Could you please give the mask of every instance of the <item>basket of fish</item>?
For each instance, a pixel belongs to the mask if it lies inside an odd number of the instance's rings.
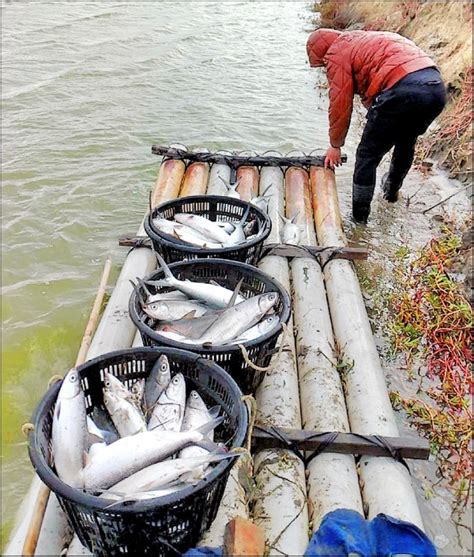
[[[109,353],[71,370],[62,381],[53,385],[37,407],[33,420],[34,429],[29,438],[30,459],[39,477],[55,494],[80,540],[94,555],[107,556],[128,554],[173,557],[194,546],[215,518],[232,465],[238,456],[232,449],[242,446],[247,430],[247,414],[240,389],[230,376],[214,363],[195,354],[171,348],[150,348],[142,347]]]
[[[160,205],[150,212],[144,222],[145,230],[152,242],[155,250],[169,263],[192,259],[212,257],[238,261],[257,265],[264,241],[271,231],[271,219],[258,205],[258,198],[249,203],[231,197],[202,195],[178,198]]]
[[[253,393],[264,378],[265,372],[254,367],[265,367],[270,363],[279,336],[290,317],[290,301],[288,293],[277,281],[257,268],[239,262],[217,259],[200,259],[167,265],[161,257],[157,255],[161,268],[136,284],[130,300],[129,309],[130,317],[139,330],[144,346],[169,346],[194,352],[214,361],[231,375],[246,394]]]

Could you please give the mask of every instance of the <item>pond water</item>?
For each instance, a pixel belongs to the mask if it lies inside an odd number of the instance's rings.
[[[181,142],[192,148],[202,146],[212,149],[304,150],[327,147],[327,98],[324,75],[308,66],[304,46],[314,18],[308,2],[245,1],[241,2],[106,2],[2,2],[3,28],[2,95],[3,104],[2,267],[2,312],[3,316],[2,381],[2,538],[10,532],[18,502],[26,490],[32,475],[21,427],[46,389],[49,376],[64,372],[72,365],[95,294],[105,256],[112,255],[115,279],[126,252],[116,244],[119,234],[135,230],[143,214],[159,162],[150,152],[151,144]],[[364,271],[370,273],[388,260],[401,236],[408,245],[417,245],[432,233],[430,221],[416,221],[401,206],[390,212],[377,198],[371,225],[361,232],[348,225],[348,234],[373,245],[375,255]],[[349,218],[351,170],[359,129],[356,117],[345,148],[350,164],[337,172],[343,216]],[[441,512],[430,506],[426,521],[430,534],[445,534],[450,554],[466,551],[458,545],[454,527]]]

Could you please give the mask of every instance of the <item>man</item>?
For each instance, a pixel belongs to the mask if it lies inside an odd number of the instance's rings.
[[[344,144],[351,118],[354,94],[361,95],[363,105],[368,108],[367,121],[357,152],[353,180],[353,217],[358,222],[367,222],[376,181],[376,170],[384,155],[394,146],[389,172],[382,179],[383,198],[390,202],[398,201],[398,192],[413,161],[417,137],[425,132],[430,124],[442,111],[446,102],[446,91],[440,74],[433,61],[411,41],[395,33],[368,31],[342,32],[330,29],[319,29],[311,34],[307,44],[308,57],[312,67],[325,66],[329,83],[329,134],[331,147],[326,151],[325,166],[333,168],[341,164],[341,148]]]

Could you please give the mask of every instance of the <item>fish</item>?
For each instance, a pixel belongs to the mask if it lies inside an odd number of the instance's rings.
[[[153,409],[148,425],[148,430],[155,430],[180,431],[184,415],[186,398],[186,385],[184,377],[180,372],[173,377],[165,390],[160,396]]]
[[[285,218],[284,216],[280,215],[280,218],[285,222],[282,233],[282,237],[283,243],[287,244],[298,245],[300,240],[300,228],[296,223],[297,213],[290,219]]]
[[[219,226],[229,234],[233,232],[235,228],[235,223],[234,223],[227,221],[220,221],[222,222],[216,221],[216,224]]]
[[[156,325],[155,329],[158,333],[167,332],[177,333],[191,339],[198,338],[218,319],[220,314],[224,310],[218,310],[197,318],[187,318],[174,321],[161,322]]]
[[[66,374],[59,391],[54,410],[52,429],[52,453],[57,474],[60,479],[72,487],[79,488],[83,487],[81,472],[83,464],[83,456],[88,446],[88,435],[86,421],[86,409],[84,393],[80,383],[80,376],[74,367]]]
[[[273,185],[271,182],[271,184],[265,188],[261,195],[252,198],[250,201],[251,204],[257,207],[263,211],[267,213],[268,211],[268,207],[271,195],[267,193]]]
[[[278,303],[279,299],[279,294],[275,291],[255,296],[223,311],[214,324],[210,326],[200,338],[193,339],[201,344],[207,343],[218,344],[224,343],[241,334],[246,330],[259,322],[266,313]]]
[[[133,435],[147,430],[144,414],[131,402],[121,397],[108,389],[104,389],[104,403],[119,434],[122,437]]]
[[[138,409],[140,409],[140,404],[137,400],[133,393],[116,377],[112,374],[106,371],[104,374],[104,391],[108,390],[117,396],[129,402],[134,405]]]
[[[215,242],[226,245],[229,239],[229,234],[213,221],[199,215],[184,213],[176,213],[174,217],[177,222],[184,224],[196,230],[211,242]]]
[[[140,378],[135,381],[132,385],[130,391],[133,398],[137,407],[141,408],[142,403],[144,395],[145,383],[145,378]]]
[[[191,299],[200,300],[216,308],[226,308],[233,297],[233,293],[231,290],[221,286],[200,282],[195,282],[187,280],[182,281],[174,277],[170,269],[161,256],[155,252],[159,264],[164,273],[165,278],[160,280],[145,282],[149,285],[160,287],[171,287],[179,290],[183,292]],[[236,303],[242,302],[246,299],[242,296],[237,294]]]
[[[137,277],[136,279],[139,286],[143,289],[147,296],[143,303],[147,304],[159,301],[175,301],[182,300],[186,301],[189,300],[188,296],[182,292],[178,290],[174,290],[166,292],[160,292],[152,294],[144,280]],[[135,287],[133,281],[130,281]],[[141,296],[138,297],[141,299]]]
[[[171,378],[171,372],[169,362],[166,355],[162,354],[157,360],[146,380],[144,398],[144,403],[146,414],[150,413],[160,396],[169,385]]]
[[[207,423],[218,416],[221,408],[220,406],[216,406],[209,410],[202,398],[197,391],[192,390],[189,395],[187,400],[183,422],[181,427],[181,431],[187,431],[196,429]],[[189,458],[206,454],[207,450],[194,446],[190,446],[183,449],[178,456],[181,458]],[[208,435],[209,438],[212,442],[214,439],[214,433],[212,430]]]
[[[207,467],[210,463],[219,462],[226,459],[235,458],[234,454],[205,453],[207,454],[194,457],[182,458],[158,462],[141,470],[110,487],[110,492],[126,496],[133,495],[134,493],[160,489],[178,481],[184,475],[188,481],[192,478],[197,481],[202,478],[203,467]],[[102,495],[106,497],[107,491]]]
[[[224,184],[227,190],[227,197],[238,199],[241,199],[240,193],[238,192],[236,188],[238,187],[240,183],[240,179],[239,179],[234,183],[227,183],[220,175],[219,178]]]
[[[209,307],[202,304],[196,301],[184,301],[178,300],[176,301],[171,300],[167,301],[156,301],[142,306],[143,311],[150,317],[157,320],[172,321],[179,320],[192,313],[194,317],[200,317],[209,311]]]
[[[217,242],[213,242],[212,239],[207,236],[202,234],[194,228],[178,222],[174,222],[169,220],[160,218],[161,219],[154,219],[153,224],[160,230],[167,235],[172,236],[183,242],[203,247],[216,248],[222,247],[222,245]]]
[[[278,315],[274,314],[266,317],[261,321],[252,327],[241,333],[238,337],[231,340],[225,344],[243,344],[247,342],[250,342],[259,338],[270,332],[273,329],[280,323],[280,319]]]
[[[246,236],[244,230],[246,220],[247,221],[250,210],[250,205],[247,205],[246,209],[243,214],[239,222],[235,224],[235,228],[233,232],[229,235],[229,239],[226,245],[236,245],[245,242]]]
[[[215,428],[222,422],[223,418],[218,418],[196,430],[183,432],[159,430],[142,432],[135,435],[124,437],[102,448],[91,457],[87,457],[86,463],[80,474],[85,489],[93,492],[106,489],[146,467],[166,459],[190,444],[196,444],[214,452],[217,447],[206,437],[207,433]]]

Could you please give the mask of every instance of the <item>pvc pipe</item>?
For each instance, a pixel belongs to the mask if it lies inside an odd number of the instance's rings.
[[[225,186],[224,182],[228,184],[230,181],[230,167],[225,164],[214,164],[211,166],[208,185],[207,192],[210,195],[227,195],[227,189]],[[226,154],[231,154],[227,151],[219,151],[219,153]]]
[[[239,183],[237,190],[242,200],[248,201],[257,195],[259,182],[259,173],[257,168],[253,166],[240,166],[237,171],[237,179]]]
[[[343,357],[350,367],[344,374],[346,400],[352,432],[371,435],[398,436],[398,429],[388,395],[384,376],[368,319],[358,280],[352,265],[348,260],[334,260],[326,265],[324,273],[334,332],[338,344],[343,350]],[[364,457],[360,463],[360,473],[363,492],[364,505],[368,517],[372,518],[381,512],[393,517],[411,522],[423,529],[423,523],[408,472],[402,464],[390,458]],[[321,246],[342,246],[346,244],[341,224],[334,173],[326,169],[311,167],[311,179],[314,214],[319,242]]]
[[[306,501],[306,488],[304,464],[295,454],[288,450],[262,450],[256,454],[254,460],[255,481],[258,489],[253,510],[253,518],[264,530],[267,548],[271,555],[303,555],[308,542],[308,511]],[[284,352],[272,359],[273,370],[268,371],[256,394],[258,413],[257,422],[270,423],[278,427],[301,428],[301,418],[292,319],[288,324],[289,335],[280,337],[280,342],[284,342]],[[283,174],[279,168],[266,167],[261,170],[260,193],[272,184],[267,193],[270,197],[269,204],[269,214],[273,221],[274,226],[267,242],[279,242],[281,224],[278,211],[282,212],[284,202],[283,195]],[[282,257],[268,256],[261,261],[259,267],[277,280],[290,292],[290,280],[287,259]]]
[[[204,195],[206,192],[209,176],[209,163],[195,162],[187,167],[184,177],[180,193],[180,197],[192,195]]]
[[[111,351],[131,347],[137,329],[130,319],[128,313],[128,304],[133,289],[130,280],[135,281],[136,277],[142,277],[152,272],[156,265],[156,261],[152,252],[147,248],[138,248],[131,251],[126,258],[111,297],[106,307],[88,353],[88,358],[91,359]],[[167,160],[161,164],[156,184],[152,194],[153,206],[178,196],[185,169],[184,162],[179,160]],[[138,231],[138,235],[146,235],[142,224]]]
[[[303,427],[315,431],[349,431],[349,427],[343,392],[338,371],[331,362],[335,362],[333,333],[320,264],[312,258],[294,258],[291,264],[293,291],[293,308],[295,325]],[[324,516],[328,513],[339,508],[350,509],[363,513],[357,473],[353,456],[326,452],[311,459],[307,469],[312,531],[317,530]],[[286,213],[288,218],[297,215],[296,221],[300,228],[302,245],[317,245],[313,222],[308,173],[302,169],[293,167],[286,172]]]

